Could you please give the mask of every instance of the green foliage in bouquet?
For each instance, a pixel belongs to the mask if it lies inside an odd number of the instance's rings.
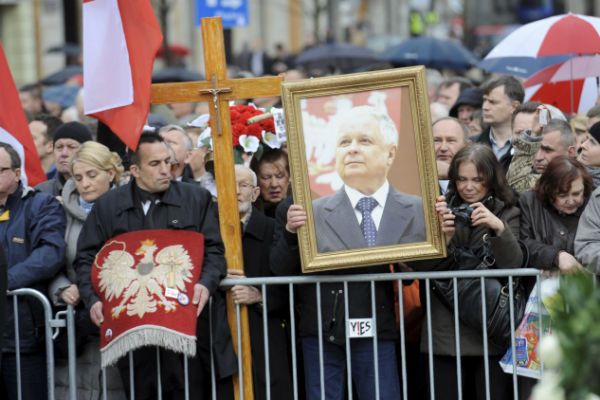
[[[568,400],[590,399],[590,394],[600,395],[600,287],[595,286],[593,276],[584,272],[562,276],[559,290],[560,298],[559,306],[553,310],[553,334],[557,337],[561,349],[562,357],[559,368],[561,378],[561,385]]]

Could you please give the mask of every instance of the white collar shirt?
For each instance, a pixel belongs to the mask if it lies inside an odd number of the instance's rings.
[[[360,199],[364,197],[370,197],[376,200],[378,204],[371,212],[371,215],[377,229],[379,230],[380,223],[382,218],[384,208],[390,188],[388,181],[386,180],[382,186],[371,196],[366,196],[357,190],[352,188],[347,185],[344,185],[344,190],[350,201],[359,224],[362,222],[362,214],[356,207]]]

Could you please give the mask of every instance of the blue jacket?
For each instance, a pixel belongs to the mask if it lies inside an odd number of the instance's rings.
[[[7,198],[6,209],[9,213],[8,220],[0,221],[0,241],[5,252],[8,266],[8,289],[33,288],[44,292],[48,280],[54,276],[62,266],[65,254],[65,243],[64,239],[66,222],[64,211],[60,203],[52,196],[20,185],[16,191]],[[38,300],[21,296],[19,300],[19,310],[20,344],[22,352],[35,351],[43,340],[43,330],[44,322],[43,309]],[[4,340],[2,351],[14,351],[14,316],[12,307],[8,307],[4,330]]]

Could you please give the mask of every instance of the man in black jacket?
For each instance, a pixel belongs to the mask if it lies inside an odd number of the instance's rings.
[[[203,268],[200,280],[195,284],[192,302],[198,306],[197,344],[199,356],[190,360],[190,392],[193,398],[203,399],[210,394],[209,326],[208,312],[205,306],[211,294],[216,295],[214,303],[223,306],[216,311],[220,315],[213,319],[213,347],[216,359],[217,377],[227,377],[235,372],[236,365],[225,315],[224,303],[217,290],[220,281],[225,275],[224,248],[220,237],[218,223],[212,208],[211,194],[201,188],[171,180],[171,151],[159,135],[153,133],[142,135],[136,152],[132,154],[130,168],[133,179],[129,184],[111,191],[97,200],[83,227],[78,243],[78,254],[75,262],[82,298],[94,323],[99,325],[103,322],[102,303],[92,287],[90,273],[96,254],[108,239],[125,232],[149,229],[167,229],[196,231],[204,234],[205,245]],[[157,397],[156,366],[156,351],[152,348],[143,348],[134,352],[135,390],[136,399],[153,399]],[[161,350],[161,379],[163,398],[180,398],[184,390],[182,357],[170,351]],[[124,357],[119,363],[125,387],[129,387],[129,371],[128,358]]]

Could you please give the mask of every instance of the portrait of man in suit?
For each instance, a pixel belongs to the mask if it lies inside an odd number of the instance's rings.
[[[343,183],[342,187],[333,194],[316,199],[312,202],[318,253],[426,241],[426,232],[422,201],[420,197],[403,193],[394,188],[388,180],[388,173],[395,159],[398,146],[398,132],[396,126],[387,113],[375,107],[364,105],[348,109],[339,115],[336,132],[335,169]]]

